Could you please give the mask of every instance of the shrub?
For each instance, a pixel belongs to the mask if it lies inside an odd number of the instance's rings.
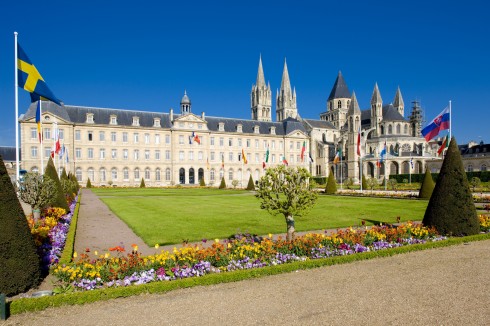
[[[20,203],[17,197],[9,176],[1,156],[0,157],[0,264],[0,292],[10,296],[25,291],[39,283],[40,277],[40,262],[32,235],[28,226],[26,218]]]
[[[232,180],[232,185],[234,189],[238,186],[239,182],[239,181],[235,179],[236,180]]]
[[[337,191],[336,181],[335,180],[333,168],[331,168],[330,173],[328,178],[327,183],[325,190],[325,193],[328,194],[335,194]]]
[[[140,188],[145,188],[145,182],[143,177],[142,179],[141,177]]]
[[[470,182],[473,189],[473,192],[475,192],[475,189],[479,187],[480,187],[481,183],[481,180],[477,177],[472,177]]]
[[[54,199],[57,194],[57,188],[55,183],[49,176],[45,175],[44,177],[37,173],[33,172],[29,172],[25,174],[23,183],[18,190],[21,200],[26,203],[30,205],[33,210],[38,210],[42,209],[47,206],[52,204]]]
[[[378,184],[378,182],[376,178],[375,178],[372,177],[367,180],[366,181],[367,188],[371,189],[371,192]]]
[[[431,199],[430,198],[431,196],[435,186],[434,182],[430,173],[428,169],[426,169],[425,175],[421,185],[421,187],[419,191],[419,198]]]
[[[363,173],[362,178],[362,189],[368,189],[368,185],[366,181],[365,175]]]
[[[62,171],[60,179],[60,181],[63,180],[68,180],[68,176],[66,172],[65,168],[63,168]]]
[[[220,184],[219,189],[224,189],[226,188],[226,184],[225,179],[223,176]]]
[[[344,182],[344,187],[345,185],[347,189],[350,189],[354,183],[354,182],[353,178],[347,178]]]
[[[388,181],[388,185],[393,189],[391,190],[396,190],[397,186],[397,180],[395,179],[391,179],[391,177]]]
[[[87,178],[86,188],[91,188],[92,187],[90,179],[91,178]]]
[[[52,160],[51,157],[50,157],[44,173],[45,176],[49,176],[55,183],[56,185],[57,193],[52,203],[50,204],[54,207],[59,207],[65,209],[68,213],[70,210],[64,194],[63,191],[56,169]]]
[[[250,190],[255,190],[255,186],[254,181],[252,177],[252,175],[250,175],[248,183],[246,190],[252,191]]]
[[[461,155],[454,137],[453,136],[447,150],[438,178],[423,219],[423,224],[429,226],[433,226],[437,229],[439,233],[459,236],[464,235],[471,235],[478,234],[480,230],[479,223],[472,195],[462,161]]]

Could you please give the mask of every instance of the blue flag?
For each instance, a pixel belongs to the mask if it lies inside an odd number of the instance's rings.
[[[31,101],[36,101],[42,98],[49,100],[61,106],[60,100],[55,97],[55,96],[48,87],[43,78],[37,69],[32,63],[24,51],[19,44],[17,44],[18,58],[17,56],[18,72],[18,86],[22,88],[31,93]]]

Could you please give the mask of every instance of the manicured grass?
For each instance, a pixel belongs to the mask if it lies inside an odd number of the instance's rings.
[[[204,239],[226,238],[238,232],[248,232],[261,235],[272,233],[284,233],[286,228],[284,216],[272,216],[260,208],[259,200],[255,198],[253,193],[240,190],[225,190],[192,188],[188,189],[126,188],[122,189],[106,188],[93,189],[116,215],[117,215],[131,227],[148,245],[152,246],[157,243],[161,245],[180,243],[185,240],[196,241]],[[370,198],[331,196],[320,195],[316,205],[306,216],[296,218],[296,231],[319,230],[360,225],[363,218],[368,225],[378,222],[389,223],[396,223],[396,217],[400,215],[401,221],[422,220],[428,201],[399,199]]]

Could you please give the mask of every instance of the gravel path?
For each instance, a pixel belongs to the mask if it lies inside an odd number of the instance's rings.
[[[0,325],[200,325],[278,325],[308,324],[315,325],[489,325],[490,298],[490,241],[481,241],[468,244],[346,264],[225,284],[179,290],[160,295],[145,295],[84,305],[49,309],[39,312],[12,316]]]

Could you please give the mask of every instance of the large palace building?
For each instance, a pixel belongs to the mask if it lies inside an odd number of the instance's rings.
[[[65,154],[61,159],[55,154],[55,165],[75,174],[80,183],[85,183],[90,178],[92,185],[138,186],[143,177],[147,186],[164,186],[180,184],[198,184],[201,178],[209,185],[218,186],[223,175],[229,187],[235,179],[241,187],[246,185],[251,174],[255,181],[264,174],[267,167],[283,164],[306,167],[314,176],[327,176],[332,166],[338,179],[352,178],[358,182],[361,169],[367,177],[384,178],[391,174],[410,173],[422,173],[427,161],[433,162],[436,157],[437,146],[426,142],[421,136],[422,112],[417,102],[413,103],[409,116],[405,118],[405,105],[399,88],[389,104],[384,103],[376,83],[368,110],[361,110],[354,92],[350,92],[340,71],[327,100],[326,111],[319,114],[319,119],[306,119],[301,117],[296,103],[296,91],[292,88],[286,63],[284,67],[280,89],[277,93],[275,104],[275,122],[273,118],[271,86],[265,80],[262,62],[260,58],[256,82],[251,91],[251,119],[207,116],[203,113],[194,114],[189,96],[184,92],[178,112],[150,112],[65,105],[59,106],[53,102],[43,101],[41,119],[44,139],[43,145],[39,144],[35,119],[37,103],[32,103],[21,119],[22,168],[31,171],[38,171],[45,165],[54,145],[53,136],[56,124],[60,141],[65,148]],[[356,151],[359,131],[364,139],[360,156]],[[386,159],[380,163],[379,153],[386,143]],[[334,156],[341,151],[341,161],[334,165]]]

